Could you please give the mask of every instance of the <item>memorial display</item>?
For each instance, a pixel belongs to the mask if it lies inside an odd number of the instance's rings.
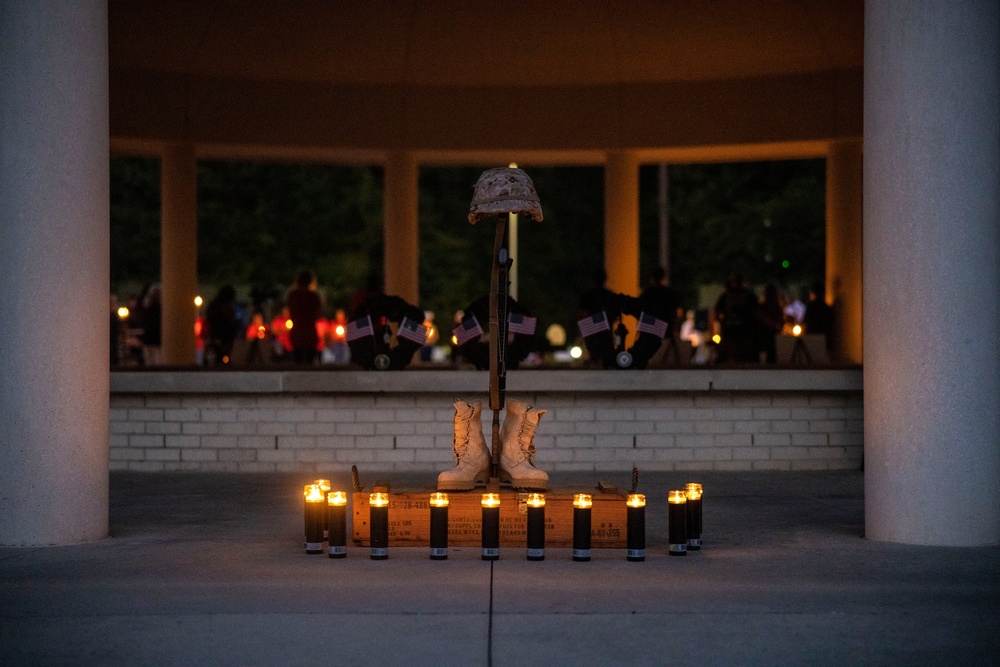
[[[490,430],[489,443],[483,431],[483,401],[456,398],[453,403],[452,444],[455,466],[438,474],[436,489],[394,489],[382,481],[368,493],[361,484],[356,467],[352,468],[353,493],[352,522],[354,544],[371,547],[370,559],[387,560],[390,546],[429,546],[432,560],[447,560],[449,546],[482,546],[482,560],[499,560],[501,546],[526,546],[528,560],[544,560],[546,547],[571,548],[573,561],[590,562],[593,548],[625,548],[628,561],[642,562],[646,557],[646,495],[637,493],[638,470],[634,468],[628,494],[603,481],[592,488],[549,489],[549,474],[535,465],[535,434],[547,410],[506,396],[506,376],[511,328],[518,335],[534,335],[534,322],[507,293],[511,260],[507,247],[507,226],[512,213],[542,221],[541,208],[531,180],[524,171],[513,167],[486,170],[477,180],[468,221],[497,220],[487,310],[469,313],[455,329],[461,346],[484,341],[488,349]],[[580,326],[589,343],[609,348],[599,355],[623,368],[643,367],[655,346],[662,342],[665,324],[645,311],[638,300],[608,293],[612,299],[597,303],[601,309]],[[371,303],[348,324],[347,340],[369,367],[381,370],[403,367],[420,338],[418,309],[390,296]],[[691,483],[686,491],[671,491],[669,501],[669,554],[681,555],[700,546],[700,484]],[[308,553],[321,553],[323,520],[328,520],[331,557],[343,557],[342,538],[343,506],[340,495],[329,494],[329,516],[313,507],[327,498],[319,486],[325,479],[306,487],[306,544]],[[623,313],[638,317],[640,335],[637,344],[625,350]],[[480,318],[489,325],[484,331]]]

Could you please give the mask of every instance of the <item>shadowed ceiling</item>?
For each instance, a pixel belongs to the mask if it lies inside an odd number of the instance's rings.
[[[123,151],[154,150],[165,141],[192,141],[202,154],[296,154],[378,161],[388,150],[411,150],[444,161],[499,154],[549,156],[550,161],[599,161],[606,150],[633,149],[649,154],[695,150],[703,153],[734,146],[767,146],[776,151],[814,150],[823,142],[861,134],[863,41],[862,0],[807,1],[771,0],[568,2],[414,0],[390,2],[300,0],[291,4],[253,0],[110,0],[109,7],[112,148]]]

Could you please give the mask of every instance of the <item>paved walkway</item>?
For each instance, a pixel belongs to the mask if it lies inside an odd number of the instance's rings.
[[[888,665],[997,664],[1000,659],[1000,548],[929,548],[863,540],[863,476],[856,472],[643,474],[639,488],[648,495],[648,560],[628,563],[622,550],[595,550],[591,563],[573,563],[568,549],[548,549],[544,562],[526,562],[523,548],[503,548],[499,562],[483,562],[478,548],[453,548],[448,561],[430,561],[425,548],[393,548],[387,561],[370,561],[366,548],[351,546],[344,561],[306,555],[302,547],[301,485],[308,475],[113,474],[111,488],[111,539],[69,547],[0,549],[0,665],[669,665]],[[665,499],[667,490],[688,481],[704,482],[704,550],[681,558],[667,556]],[[627,488],[627,474],[554,476],[554,484],[595,484],[602,478]],[[388,477],[395,485],[433,485],[434,475],[362,475],[365,483]],[[349,489],[347,475],[334,481]]]

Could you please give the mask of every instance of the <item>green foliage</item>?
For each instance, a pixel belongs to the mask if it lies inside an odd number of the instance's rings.
[[[741,271],[752,285],[774,284],[790,289],[823,278],[825,257],[825,164],[823,160],[750,163],[674,165],[669,166],[670,267],[672,284],[685,295],[687,304],[695,305],[693,300],[699,286],[712,283],[722,283],[731,272]],[[643,275],[648,275],[658,262],[656,241],[658,237],[657,167],[653,165],[641,169],[641,226]],[[782,260],[790,262],[787,268],[782,267]]]
[[[352,292],[364,283],[368,271],[381,271],[382,208],[381,171],[365,167],[237,162],[200,162],[199,167],[199,282],[215,284],[228,283],[259,286],[290,286],[298,269],[312,268],[329,305],[346,305]]]
[[[420,196],[419,211],[420,243],[420,307],[435,312],[438,324],[442,331],[449,329],[453,313],[464,308],[473,300],[488,291],[495,225],[484,223],[471,225],[467,219],[473,188],[482,170],[469,168],[425,168],[420,170]]]
[[[110,226],[111,290],[118,291],[141,283],[160,282],[160,173],[158,160],[150,158],[112,156],[110,163]]]

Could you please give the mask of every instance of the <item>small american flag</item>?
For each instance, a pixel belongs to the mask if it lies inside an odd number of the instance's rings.
[[[348,322],[346,329],[346,340],[351,341],[360,338],[374,335],[370,316],[365,316],[354,321]]]
[[[611,331],[606,314],[603,310],[593,315],[578,320],[578,326],[581,333],[585,338],[603,331]]]
[[[508,331],[518,334],[534,335],[537,324],[537,318],[517,313],[508,313]]]
[[[463,345],[474,338],[478,339],[484,332],[475,315],[470,315],[469,317],[454,327],[452,331],[459,346]]]
[[[662,339],[666,335],[667,327],[667,323],[647,313],[641,312],[638,321],[638,331],[652,334],[657,336]]]
[[[427,327],[405,316],[400,323],[396,336],[407,339],[422,345],[426,343],[428,332]]]

